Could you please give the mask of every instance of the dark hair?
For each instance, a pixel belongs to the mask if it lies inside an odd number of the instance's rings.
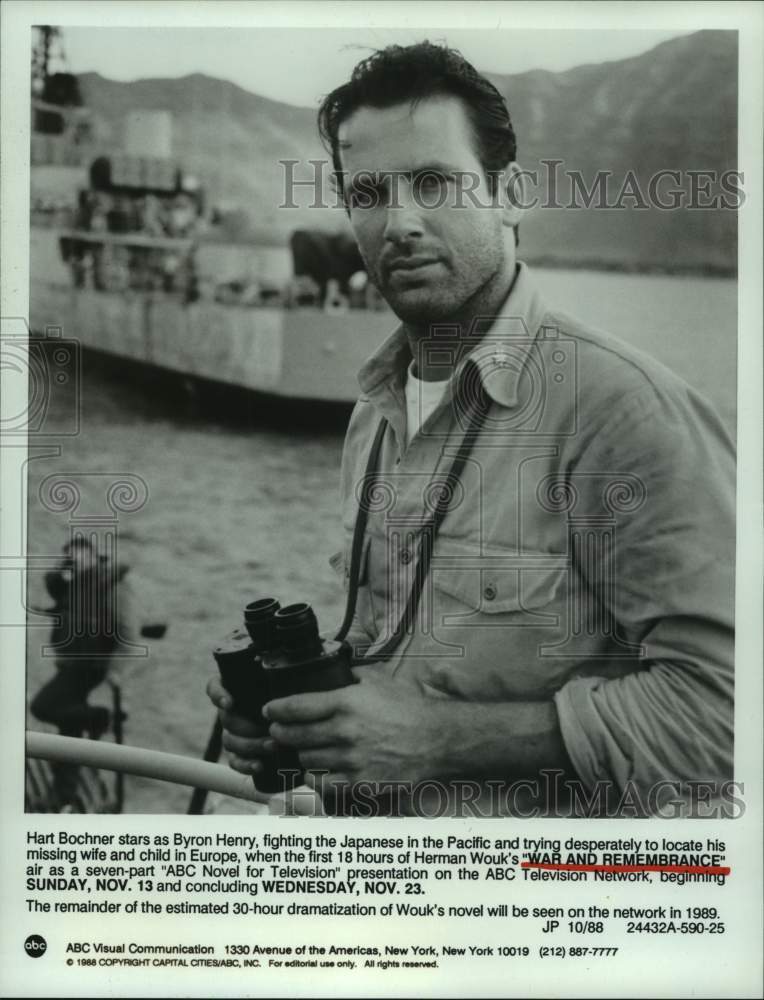
[[[341,187],[342,173],[338,133],[341,123],[359,107],[385,108],[408,100],[415,104],[421,99],[435,95],[453,95],[463,99],[473,129],[478,157],[487,175],[491,194],[495,193],[496,175],[516,158],[516,139],[506,101],[496,88],[454,49],[425,41],[407,46],[391,45],[374,53],[356,65],[349,82],[337,88],[324,98],[318,113],[318,126],[321,137],[331,154],[338,182]]]

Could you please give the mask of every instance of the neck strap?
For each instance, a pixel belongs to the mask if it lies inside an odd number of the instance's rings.
[[[413,583],[401,618],[392,635],[374,655],[374,660],[388,658],[412,628],[430,566],[435,539],[449,508],[467,461],[488,413],[489,403],[480,385],[476,393],[472,386],[467,411],[467,426],[445,479],[441,481],[435,508],[422,527],[418,558],[415,566]],[[363,491],[355,523],[352,544],[346,610],[342,624],[335,638],[339,641],[345,640],[353,621],[357,603],[361,560],[370,504],[369,500],[376,486],[381,450],[388,424],[384,416],[380,421],[370,450],[363,482]]]

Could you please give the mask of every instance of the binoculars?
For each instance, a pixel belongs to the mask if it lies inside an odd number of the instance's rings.
[[[235,712],[268,729],[262,714],[263,707],[268,701],[294,694],[337,689],[357,682],[351,670],[351,647],[345,642],[322,639],[318,630],[318,622],[311,606],[305,603],[292,604],[282,608],[276,599],[263,598],[247,605],[244,610],[244,628],[235,629],[213,651],[223,685],[232,697]],[[257,790],[268,793],[288,790],[301,783],[303,772],[295,749],[277,745],[273,759],[263,758],[265,769],[253,779]]]

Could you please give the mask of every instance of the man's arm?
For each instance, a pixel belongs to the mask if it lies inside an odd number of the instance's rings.
[[[605,664],[600,676],[583,676],[570,680],[555,696],[563,737],[578,774],[588,787],[604,779],[621,792],[631,786],[647,797],[662,782],[711,782],[718,786],[732,778],[735,554],[734,453],[725,431],[710,406],[687,386],[670,391],[659,385],[645,388],[624,401],[590,441],[571,469],[571,483],[579,490],[584,510],[597,509],[593,488],[606,474],[615,485],[624,471],[642,482],[643,501],[618,503],[617,487],[610,500],[615,541],[606,574],[585,566],[580,571],[627,641],[642,645],[642,670],[615,677]]]
[[[607,573],[590,566],[577,567],[627,641],[643,645],[642,669],[619,677],[618,661],[592,667],[563,686],[552,702],[487,704],[420,697],[416,689],[376,676],[373,666],[365,667],[360,687],[326,695],[310,695],[270,704],[271,735],[298,748],[306,766],[370,780],[440,778],[533,777],[542,769],[561,768],[591,786],[605,779],[617,794],[630,783],[645,793],[664,780],[721,782],[732,777],[732,629],[734,574],[734,465],[728,439],[711,409],[690,390],[667,391],[660,399],[649,386],[609,415],[606,431],[593,433],[571,471],[585,510],[596,513],[602,500],[585,494],[609,476],[616,485],[624,473],[642,481],[645,503],[632,505],[609,498],[614,511],[615,543]]]
[[[552,702],[486,704],[425,697],[418,689],[380,675],[371,664],[360,672],[361,684],[340,691],[296,696],[269,704],[270,735],[299,749],[303,765],[350,780],[421,780],[425,778],[520,778],[559,768],[591,786],[604,779],[620,790],[630,781],[644,791],[667,779],[718,781],[732,777],[732,627],[734,571],[734,473],[729,443],[713,415],[692,393],[686,400],[663,400],[661,410],[647,392],[609,423],[609,435],[597,434],[575,468],[584,483],[600,480],[603,473],[640,475],[647,497],[642,507],[617,518],[616,592],[607,591],[596,578],[588,580],[629,640],[644,645],[643,670],[619,677],[604,663],[600,676],[581,676],[566,683]],[[229,748],[245,758],[250,748],[232,735]]]

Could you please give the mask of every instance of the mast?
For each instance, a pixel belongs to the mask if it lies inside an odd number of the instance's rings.
[[[31,85],[32,97],[47,103],[67,107],[79,107],[82,103],[77,77],[68,70],[66,56],[63,44],[63,33],[60,28],[47,25],[36,26],[37,36],[32,48]]]
[[[54,41],[60,38],[60,29],[52,26],[43,25],[36,28],[37,37],[32,49],[32,92],[34,96],[42,98],[46,92],[49,78],[52,49]]]

